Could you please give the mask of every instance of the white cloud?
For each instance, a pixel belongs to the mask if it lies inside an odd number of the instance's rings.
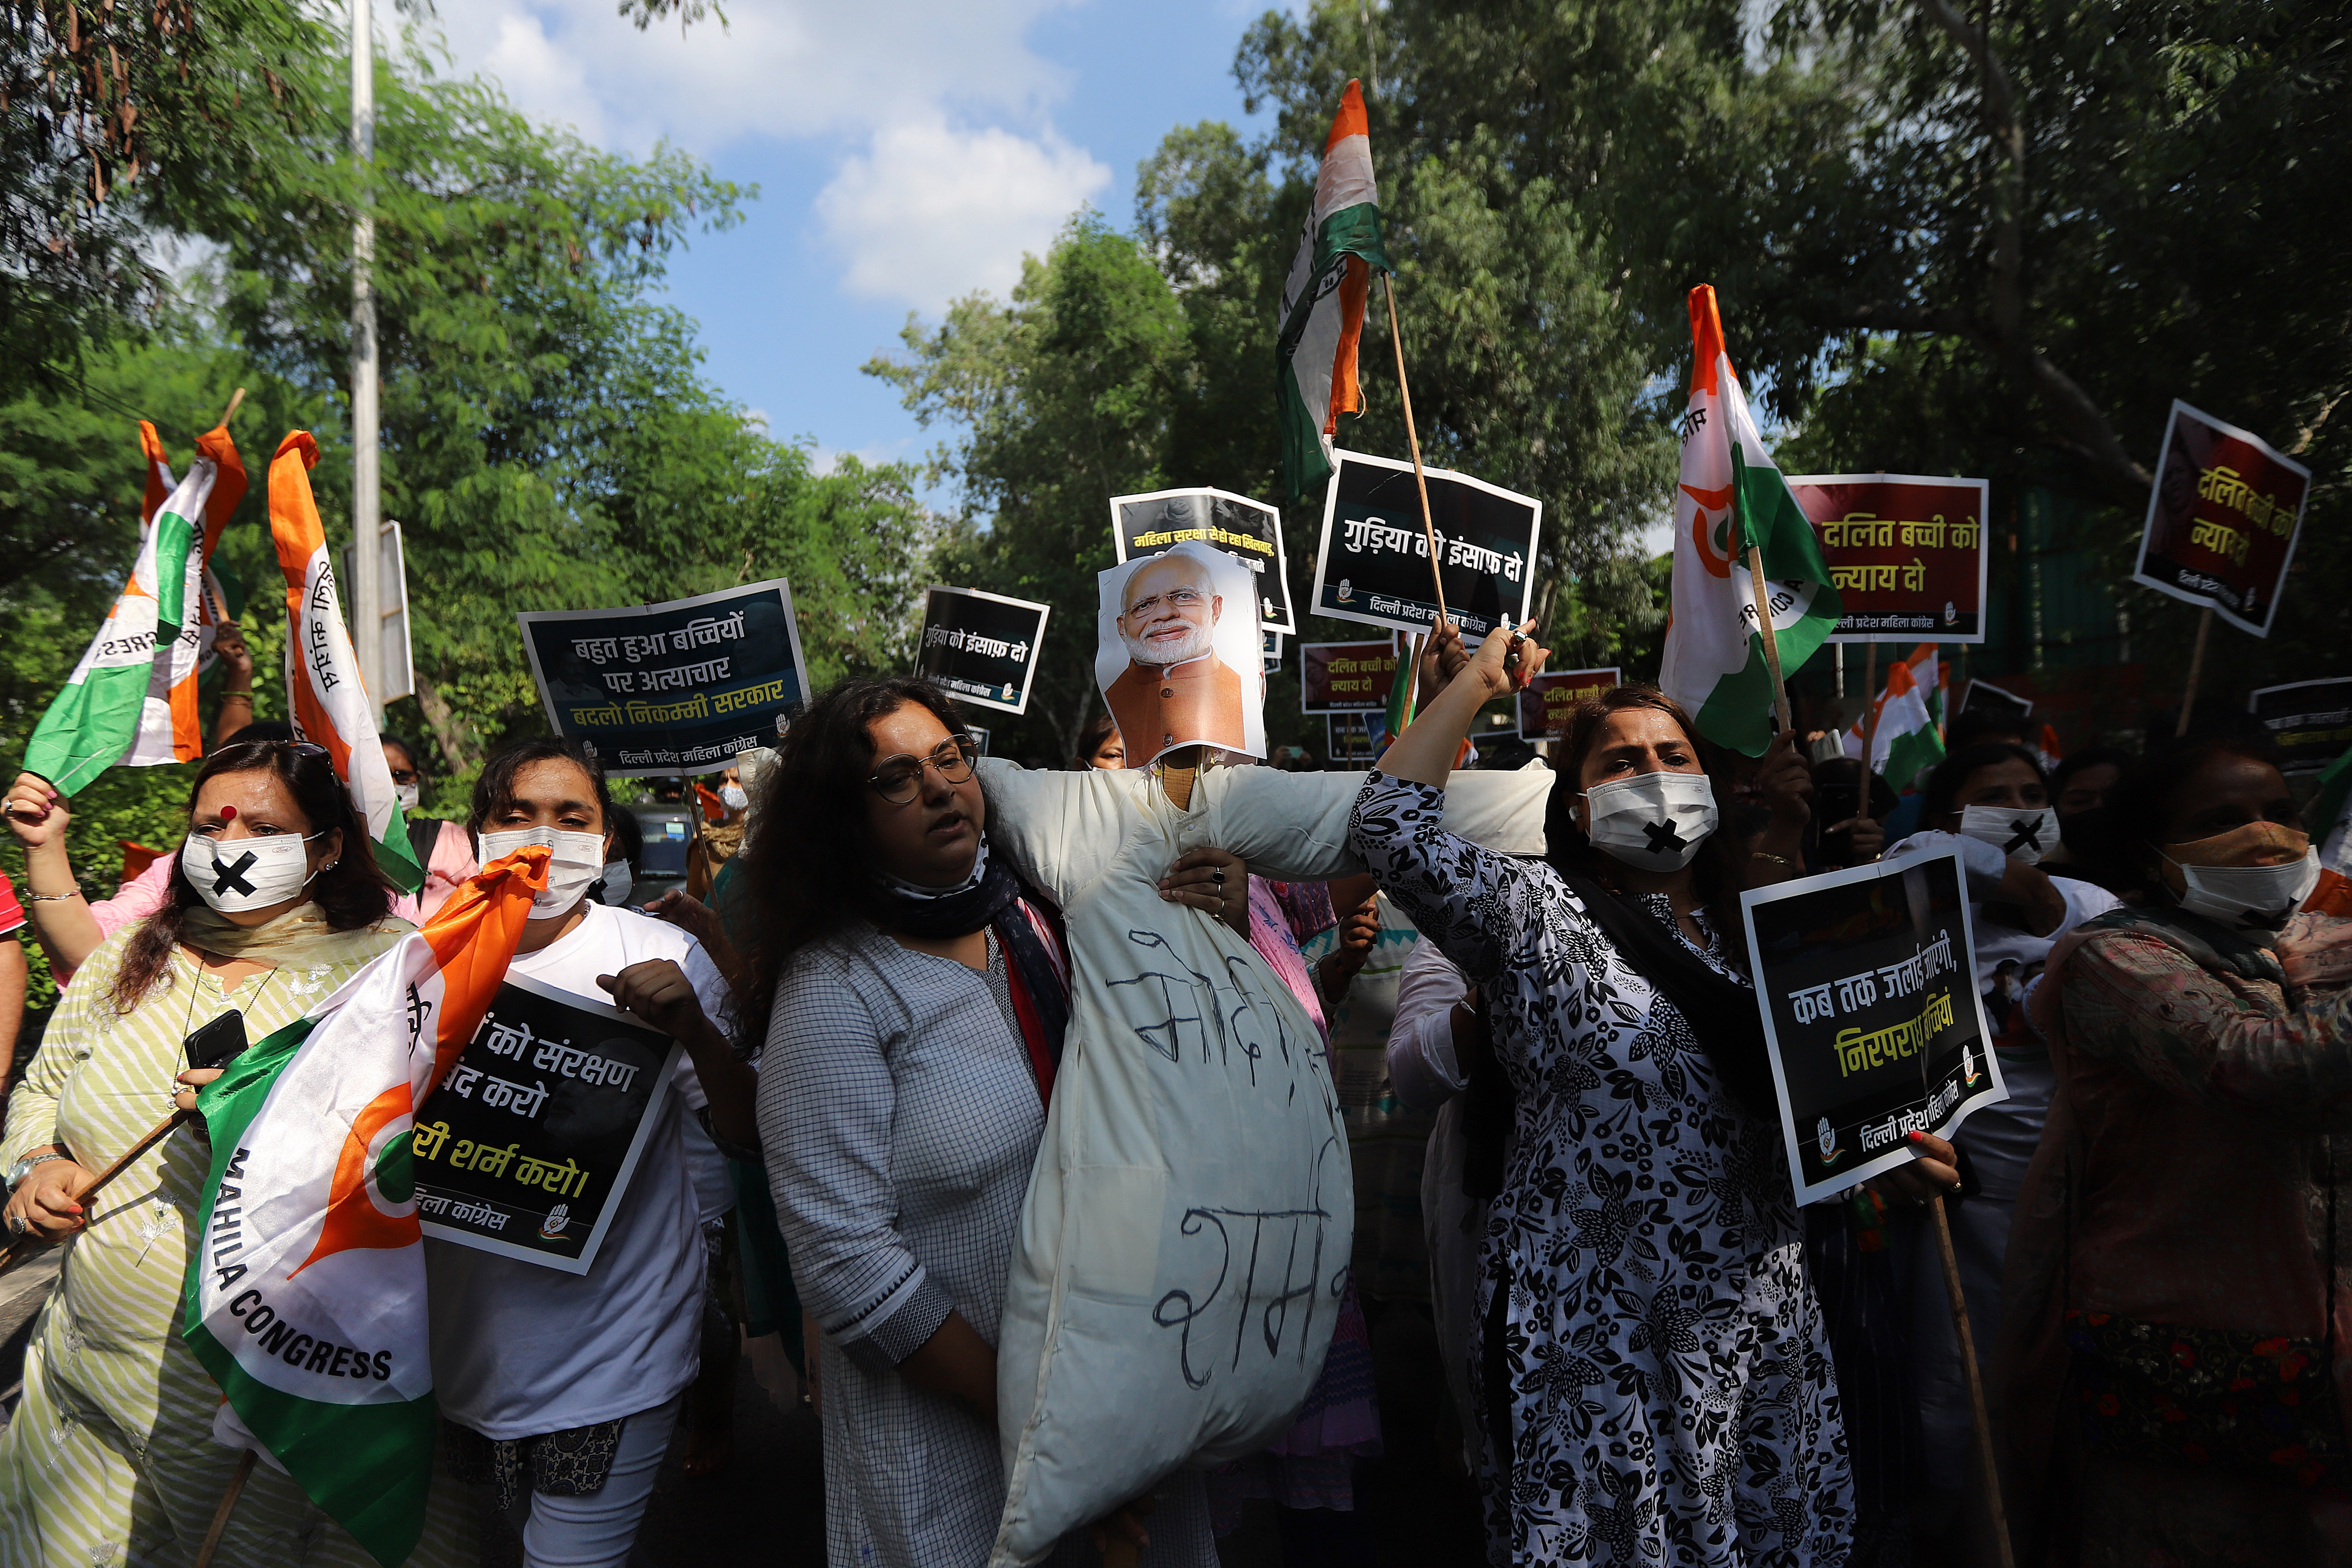
[[[1024,252],[1043,254],[1067,216],[1111,182],[1111,169],[1051,131],[1034,140],[993,127],[964,132],[930,121],[888,126],[876,132],[868,151],[848,156],[815,204],[824,232],[846,262],[845,286],[854,294],[919,304],[949,300],[979,288],[1003,295],[1018,279]]]
[[[1085,0],[734,0],[729,23],[634,29],[609,0],[467,0],[439,7],[435,22],[457,73],[492,76],[518,109],[606,148],[642,153],[662,139],[706,157],[753,138],[819,142],[835,173],[816,203],[820,228],[842,261],[848,291],[933,310],[975,286],[1001,289],[1017,278],[1023,250],[1042,250],[1068,214],[1110,182],[1110,171],[1055,130],[1049,110],[1067,91],[1067,72],[1029,49],[1025,35],[1042,16]]]

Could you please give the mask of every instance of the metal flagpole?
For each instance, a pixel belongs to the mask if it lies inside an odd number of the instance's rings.
[[[375,300],[372,279],[374,229],[364,166],[373,162],[373,118],[371,0],[351,0],[352,78],[351,147],[363,176],[353,228],[352,329],[350,368],[353,488],[353,579],[347,615],[361,679],[375,720],[382,722],[382,563],[379,454],[379,384]]]

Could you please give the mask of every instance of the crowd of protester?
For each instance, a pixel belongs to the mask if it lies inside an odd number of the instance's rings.
[[[1348,846],[1363,872],[1332,883],[1274,882],[1214,846],[1173,858],[1157,887],[1165,920],[1221,921],[1296,997],[1318,1029],[1351,1144],[1356,1244],[1323,1373],[1289,1429],[1259,1455],[1166,1482],[1067,1541],[1057,1558],[1208,1565],[1253,1500],[1271,1505],[1284,1563],[1344,1568],[1401,1559],[1372,1524],[1402,1476],[1465,1563],[1990,1564],[1997,1492],[2021,1563],[2321,1563],[2352,1553],[2336,1324],[2347,1308],[2332,1131],[2352,1107],[2352,900],[2258,734],[2045,756],[2000,716],[1960,713],[1922,777],[1869,780],[1828,731],[1782,733],[1759,759],[1726,757],[1656,689],[1632,682],[1579,705],[1541,756],[1498,748],[1477,765],[1549,769],[1544,817],[1465,839],[1438,825],[1448,780],[1480,709],[1512,687],[1497,637],[1473,654],[1442,630],[1422,665],[1420,710],[1355,790]],[[819,1418],[829,1555],[836,1568],[983,1563],[1004,1504],[995,1363],[999,1316],[1072,993],[1059,910],[994,853],[988,774],[951,700],[920,679],[849,680],[806,705],[772,753],[681,797],[705,826],[691,889],[641,900],[639,825],[588,752],[552,738],[511,742],[480,770],[463,824],[421,813],[425,752],[383,741],[425,887],[395,892],[325,752],[251,716],[251,658],[225,644],[230,689],[188,799],[185,841],[93,901],[66,851],[73,802],[26,773],[5,800],[25,883],[0,879],[0,1061],[15,1061],[29,934],[62,991],[7,1102],[8,1229],[20,1243],[72,1241],[26,1352],[21,1398],[0,1437],[0,1563],[33,1568],[192,1563],[235,1468],[217,1389],[177,1332],[207,1163],[199,1131],[165,1140],[86,1207],[93,1170],[218,1072],[191,1063],[208,1027],[258,1039],[305,1014],[492,859],[534,842],[552,856],[509,973],[624,1008],[684,1044],[674,1085],[593,1268],[576,1276],[429,1241],[434,1378],[443,1426],[418,1565],[476,1562],[485,1512],[505,1518],[530,1565],[644,1562],[638,1526],[674,1438],[693,1474],[726,1467],[738,1347],[777,1334]],[[1949,853],[1965,871],[1979,989],[2008,1094],[1865,1188],[1797,1207],[1738,910],[1741,890],[1844,866]],[[214,1562],[265,1568],[370,1561],[278,1468],[263,1465],[229,1514]],[[1963,1366],[1928,1204],[1945,1204],[1979,1365]],[[1106,715],[1076,737],[1072,770],[1140,765]],[[1970,1374],[1990,1390],[2000,1474],[1977,1463]]]

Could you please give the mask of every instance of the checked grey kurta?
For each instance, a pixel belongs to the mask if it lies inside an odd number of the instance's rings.
[[[1506,1286],[1514,1464],[1506,1488],[1488,1473],[1490,1558],[1517,1564],[1569,1563],[1692,1568],[1834,1568],[1847,1555],[1853,1497],[1823,1321],[1803,1266],[1802,1238],[1778,1129],[1730,1103],[1682,1014],[1629,967],[1549,868],[1492,853],[1440,829],[1444,790],[1373,773],[1356,804],[1350,840],[1385,890],[1479,988],[1489,1007],[1496,1055],[1517,1089],[1517,1142],[1481,1247],[1476,1323],[1482,1333],[1499,1282]],[[1483,1379],[1473,1367],[1474,1401],[1485,1405]]]

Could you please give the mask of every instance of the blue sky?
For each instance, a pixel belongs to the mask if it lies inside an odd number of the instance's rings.
[[[643,153],[663,139],[706,160],[721,176],[761,188],[738,228],[700,237],[673,263],[670,300],[699,321],[708,373],[727,395],[765,415],[774,434],[872,458],[919,458],[937,441],[899,407],[895,391],[857,368],[877,351],[893,351],[909,310],[934,322],[947,301],[979,288],[1001,294],[1082,202],[1129,226],[1136,167],[1171,126],[1211,118],[1245,125],[1230,67],[1240,35],[1265,1],[1226,0],[730,0],[729,23],[634,30],[609,0],[465,0],[435,18],[456,71],[494,76],[519,108],[615,152]]]

